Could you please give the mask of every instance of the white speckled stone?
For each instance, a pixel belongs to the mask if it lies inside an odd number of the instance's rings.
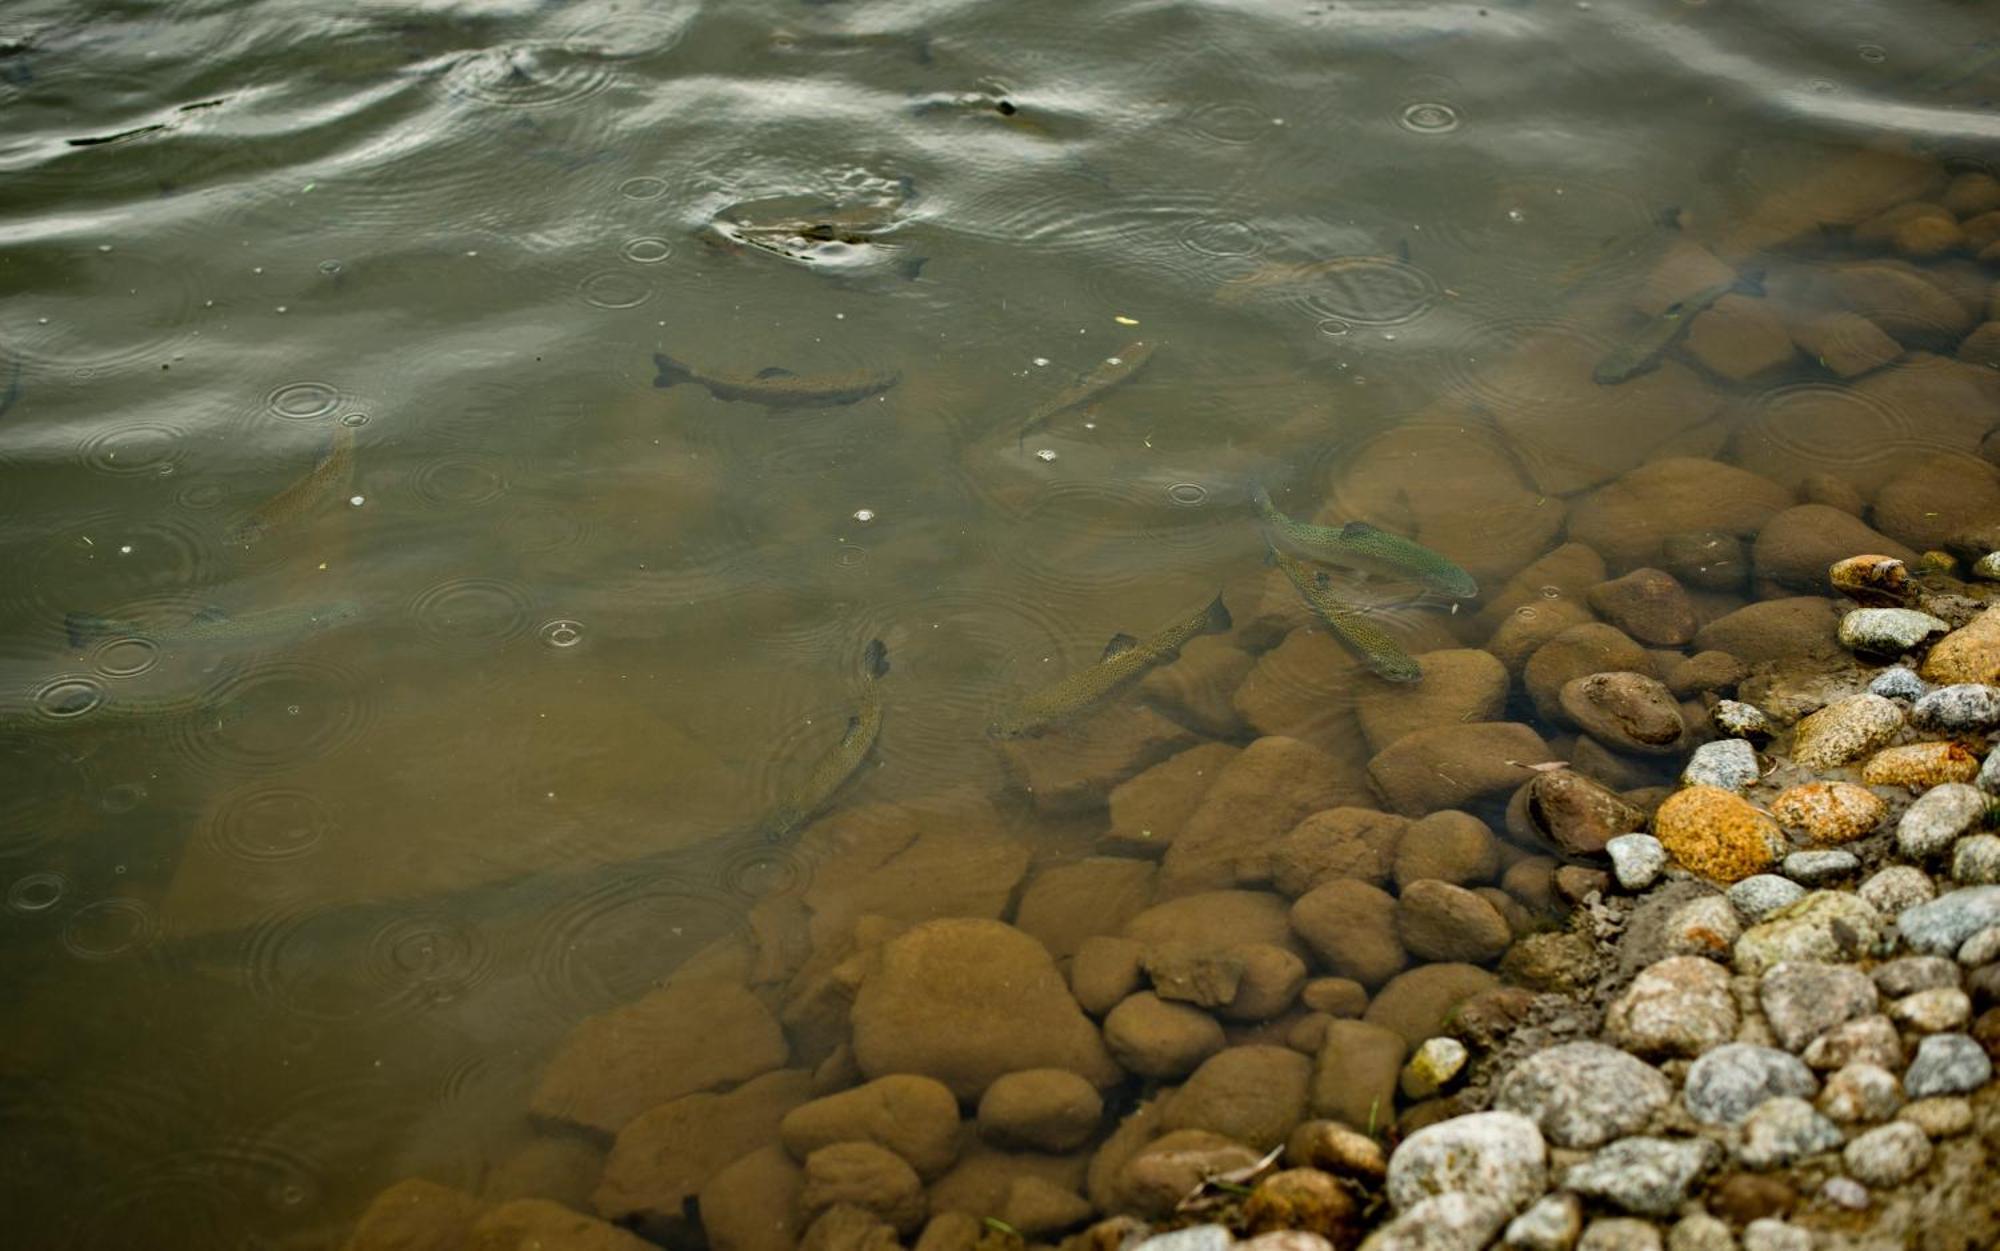
[[[1780,865],[1783,875],[1809,887],[1823,886],[1857,873],[1860,867],[1860,859],[1851,852],[1839,849],[1796,851],[1786,856]]]
[[[1582,1225],[1581,1204],[1572,1194],[1552,1194],[1539,1199],[1507,1226],[1501,1245],[1508,1251],[1570,1251],[1578,1239]]]
[[[1542,1132],[1530,1118],[1506,1110],[1471,1114],[1435,1123],[1417,1131],[1401,1143],[1390,1158],[1385,1190],[1396,1209],[1405,1212],[1423,1199],[1448,1192],[1462,1192],[1497,1199],[1510,1215],[1546,1191],[1547,1149]]]
[[[1979,1043],[1966,1034],[1937,1034],[1923,1039],[1904,1077],[1905,1092],[1912,1098],[1969,1093],[1992,1078],[1992,1062]]]
[[[1930,1141],[1918,1126],[1897,1120],[1870,1130],[1858,1136],[1844,1148],[1842,1158],[1847,1171],[1860,1182],[1879,1188],[1900,1185],[1928,1166],[1932,1153]]]
[[[1964,885],[2000,885],[2000,835],[1981,833],[1960,839],[1952,850],[1951,875],[1955,881]]]
[[[1806,889],[1797,883],[1775,874],[1758,874],[1743,879],[1728,888],[1725,894],[1745,919],[1754,922],[1804,897]]]
[[[1819,1108],[1832,1120],[1845,1124],[1881,1121],[1893,1116],[1903,1103],[1901,1085],[1894,1073],[1876,1064],[1861,1062],[1846,1065],[1828,1078],[1818,1101]]]
[[[1926,1033],[1940,1033],[1964,1028],[1971,1018],[1971,1002],[1967,993],[1956,987],[1937,987],[1916,992],[1893,1001],[1888,1008],[1891,1018],[1915,1030]]]
[[[1957,840],[1985,819],[1987,796],[1975,787],[1962,783],[1944,783],[1930,789],[1914,801],[1899,820],[1896,833],[1898,851],[1908,859],[1919,860],[1944,853]]]
[[[1920,869],[1907,865],[1893,865],[1881,869],[1861,883],[1856,892],[1861,898],[1885,914],[1896,915],[1908,908],[1935,899],[1936,889],[1930,877]]]
[[[1812,1251],[1812,1237],[1807,1229],[1776,1218],[1765,1217],[1754,1220],[1745,1228],[1742,1245],[1744,1251]]]
[[[1973,934],[1962,942],[1955,957],[1960,964],[1970,967],[1977,967],[2000,959],[2000,925],[1988,927]]]
[[[1726,738],[1702,744],[1695,751],[1684,768],[1680,779],[1683,785],[1708,785],[1734,791],[1743,791],[1755,784],[1761,775],[1761,767],[1754,747],[1742,738]]]
[[[1605,849],[1612,861],[1614,873],[1621,887],[1630,892],[1644,891],[1655,882],[1667,864],[1668,854],[1658,839],[1646,834],[1632,833],[1617,836],[1607,841]]]
[[[1756,1108],[1744,1122],[1742,1140],[1738,1149],[1739,1158],[1748,1166],[1759,1169],[1773,1168],[1840,1147],[1844,1138],[1838,1126],[1802,1098],[1781,1096],[1766,1101]]]

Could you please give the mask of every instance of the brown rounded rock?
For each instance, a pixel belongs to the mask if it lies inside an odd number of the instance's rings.
[[[1694,609],[1683,587],[1672,575],[1660,569],[1638,568],[1620,578],[1595,584],[1587,593],[1588,604],[1605,620],[1639,642],[1656,646],[1679,646],[1691,640],[1698,625]]]
[[[1369,683],[1357,690],[1354,700],[1355,714],[1371,750],[1380,751],[1410,732],[1433,727],[1496,719],[1504,706],[1509,687],[1509,674],[1500,661],[1486,651],[1467,649],[1438,649],[1415,657],[1422,677],[1410,684]]]
[[[1301,1123],[1288,1139],[1285,1160],[1296,1168],[1314,1168],[1337,1177],[1351,1178],[1370,1188],[1378,1187],[1387,1175],[1387,1156],[1379,1141],[1335,1121],[1319,1119]]]
[[[1785,789],[1771,803],[1771,812],[1784,826],[1799,830],[1807,842],[1817,846],[1832,846],[1853,841],[1869,834],[1880,824],[1886,814],[1886,803],[1864,787],[1844,782],[1819,781],[1796,785]]]
[[[1719,881],[1734,882],[1764,870],[1774,863],[1784,843],[1776,822],[1735,793],[1713,786],[1692,786],[1670,796],[1653,815],[1653,832],[1679,864],[1693,872]]]
[[[1897,606],[1908,602],[1914,591],[1906,565],[1915,560],[1915,555],[1895,544],[1902,553],[1898,555],[1888,555],[1872,552],[1844,557],[1833,562],[1827,569],[1827,581],[1834,590],[1865,606]]]
[[[1338,977],[1318,977],[1308,981],[1302,991],[1300,1000],[1313,1012],[1324,1013],[1336,1018],[1359,1018],[1365,1009],[1368,996],[1367,988],[1353,979]]]
[[[1135,940],[1114,936],[1096,936],[1083,941],[1072,958],[1069,973],[1071,989],[1079,1004],[1090,1015],[1101,1016],[1140,987],[1145,946]]]
[[[1667,535],[1660,543],[1661,567],[1684,586],[1710,592],[1740,592],[1748,582],[1750,572],[1749,545],[1738,535],[1713,530]]]
[[[1725,695],[1733,692],[1748,673],[1748,667],[1735,657],[1725,652],[1703,651],[1679,661],[1665,669],[1663,680],[1674,697],[1685,699],[1707,692]]]
[[[1272,882],[1285,895],[1296,898],[1326,882],[1346,878],[1381,884],[1388,882],[1401,840],[1411,821],[1406,817],[1369,808],[1341,807],[1314,813],[1305,818],[1275,846],[1271,854]]]
[[[1512,673],[1519,673],[1534,653],[1551,640],[1570,628],[1593,621],[1593,615],[1579,594],[1574,598],[1535,599],[1522,603],[1498,620],[1484,647]]]
[[[1759,601],[1707,623],[1696,633],[1695,644],[1698,649],[1726,651],[1748,664],[1807,655],[1833,655],[1838,653],[1837,630],[1839,614],[1831,600],[1815,596]]]
[[[1228,1020],[1251,1022],[1271,1020],[1292,1007],[1306,981],[1308,970],[1303,960],[1288,949],[1271,944],[1244,944],[1229,950],[1241,962],[1242,974],[1235,994],[1218,1008],[1219,1015]]]
[[[1539,716],[1546,720],[1558,719],[1562,687],[1573,679],[1597,673],[1623,671],[1651,674],[1651,657],[1641,645],[1613,626],[1595,622],[1572,627],[1543,645],[1528,662],[1523,681]]]
[[[872,1142],[906,1159],[922,1176],[934,1178],[949,1168],[958,1155],[959,1103],[949,1088],[935,1079],[909,1074],[894,1074],[799,1105],[786,1113],[778,1126],[778,1136],[792,1156],[801,1162],[818,1149],[843,1142]]]
[[[1628,672],[1603,672],[1573,679],[1563,685],[1559,698],[1562,712],[1581,730],[1613,749],[1644,754],[1673,754],[1681,750],[1687,730],[1677,701],[1661,682],[1644,674]]]
[[[1197,893],[1163,901],[1141,913],[1125,925],[1124,935],[1149,947],[1176,941],[1207,949],[1224,949],[1244,943],[1259,942],[1297,948],[1285,900],[1267,891],[1228,890]]]
[[[1211,742],[1187,749],[1119,784],[1109,795],[1110,831],[1102,841],[1107,849],[1156,856],[1163,855],[1228,762],[1242,750],[1232,744]]]
[[[1085,939],[1098,935],[1116,933],[1134,916],[1153,903],[1156,868],[1151,862],[1123,857],[1091,857],[1075,862],[1050,866],[1031,877],[1014,913],[1014,926],[1038,940],[1058,959],[1071,957]]]
[[[1492,722],[1426,729],[1405,736],[1369,761],[1368,772],[1391,809],[1412,817],[1443,809],[1467,808],[1487,799],[1508,794],[1520,784],[1529,765],[1550,759],[1548,744],[1532,728],[1520,723]]]
[[[1980,759],[1954,740],[1909,744],[1884,749],[1870,758],[1862,767],[1862,781],[1868,786],[1905,786],[1914,789],[1923,789],[1949,782],[1971,782],[1979,773]]]
[[[1359,1239],[1360,1205],[1351,1193],[1326,1173],[1310,1168],[1295,1168],[1275,1173],[1263,1179],[1243,1203],[1243,1219],[1250,1233],[1297,1230],[1315,1234],[1343,1246]]]
[[[714,1251],[793,1251],[803,1227],[797,1207],[804,1183],[804,1172],[782,1149],[772,1145],[747,1154],[715,1174],[701,1189],[698,1199],[702,1230]]]
[[[1120,1170],[1113,1190],[1119,1205],[1149,1218],[1164,1218],[1210,1178],[1253,1166],[1260,1154],[1220,1134],[1198,1129],[1183,1129],[1162,1134],[1129,1159]]]
[[[1716,1179],[1708,1194],[1708,1205],[1715,1213],[1740,1226],[1759,1219],[1783,1217],[1791,1212],[1798,1202],[1797,1192],[1788,1184],[1779,1178],[1753,1173],[1732,1173]]]
[[[1571,856],[1599,856],[1610,838],[1644,829],[1646,814],[1607,787],[1573,770],[1560,769],[1538,773],[1518,792],[1509,809],[1509,830],[1516,838],[1535,840]]]
[[[1385,891],[1363,882],[1344,879],[1325,883],[1300,898],[1293,906],[1291,923],[1329,971],[1369,986],[1378,986],[1406,966],[1408,959],[1396,932],[1397,901]]]
[[[1398,1031],[1374,1022],[1336,1020],[1328,1025],[1325,1040],[1315,1061],[1309,1102],[1314,1115],[1333,1118],[1361,1131],[1377,1130],[1392,1120],[1397,1084],[1409,1045]]]
[[[1422,960],[1473,963],[1489,963],[1499,958],[1511,941],[1512,933],[1504,917],[1491,904],[1469,890],[1441,881],[1412,882],[1399,898],[1396,915],[1397,933],[1405,949]]]
[[[1037,1069],[1008,1074],[996,1080],[981,1098],[977,1113],[978,1130],[987,1141],[998,1147],[1061,1153],[1080,1147],[1095,1134],[1103,1115],[1103,1100],[1095,1088],[1072,1072],[1056,1069]]]
[[[1934,645],[1925,660],[1920,673],[1927,681],[1941,685],[1969,683],[2000,684],[2000,608],[1989,608],[1970,623],[1950,633]]]
[[[1707,531],[1747,536],[1756,533],[1771,517],[1794,502],[1789,490],[1763,477],[1718,461],[1688,458],[1669,458],[1645,463],[1581,499],[1570,509],[1569,536],[1601,553],[1611,567],[1626,569],[1659,562],[1663,540],[1670,535]]]
[[[1502,876],[1502,889],[1532,913],[1547,914],[1555,909],[1557,902],[1553,878],[1559,863],[1551,857],[1532,856],[1523,859],[1510,866]]]
[[[1426,1039],[1448,1033],[1448,1023],[1454,1010],[1465,1000],[1501,985],[1499,979],[1487,970],[1465,963],[1439,963],[1416,967],[1391,980],[1372,1000],[1363,1021],[1393,1030],[1413,1048]]]
[[[1775,515],[1760,532],[1752,553],[1757,575],[1763,585],[1800,592],[1821,592],[1828,586],[1829,568],[1859,553],[1877,553],[1903,561],[1914,561],[1915,554],[1846,512],[1821,504],[1802,504]]]
[[[1209,1014],[1183,1004],[1169,1003],[1148,991],[1126,998],[1106,1016],[1103,1027],[1104,1039],[1113,1057],[1128,1071],[1144,1077],[1169,1079],[1184,1076],[1226,1045],[1221,1025]]]
[[[1393,875],[1400,889],[1415,881],[1436,880],[1466,886],[1492,881],[1499,870],[1499,845],[1491,829],[1482,821],[1466,812],[1448,810],[1431,813],[1412,824],[1397,846]]]
[[[922,1224],[927,1210],[922,1181],[908,1163],[898,1155],[870,1142],[853,1142],[830,1145],[812,1152],[804,1162],[804,1185],[800,1196],[801,1210],[809,1220],[838,1205],[851,1206],[870,1213],[903,1234],[914,1233]]]
[[[639,1116],[621,1130],[604,1165],[590,1205],[604,1219],[662,1237],[682,1221],[684,1205],[722,1168],[778,1136],[782,1119],[810,1097],[810,1075],[800,1070],[781,1070],[760,1076],[724,1094],[699,1093],[674,1100]],[[956,1129],[955,1105],[950,1120]]]
[[[1287,1047],[1251,1045],[1227,1048],[1206,1059],[1164,1103],[1161,1124],[1165,1130],[1198,1129],[1214,1132],[1262,1151],[1280,1144],[1304,1116],[1313,1062]]]

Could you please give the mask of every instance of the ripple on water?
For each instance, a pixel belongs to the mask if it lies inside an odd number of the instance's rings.
[[[96,643],[88,653],[88,663],[96,676],[114,680],[138,677],[156,667],[160,660],[160,647],[154,640],[137,635],[116,634]]]
[[[51,722],[60,722],[87,716],[102,706],[106,698],[106,689],[95,677],[87,675],[62,675],[44,682],[31,695],[31,707],[38,718]]]
[[[144,477],[164,477],[176,472],[185,454],[186,431],[160,421],[148,420],[90,432],[80,443],[78,452],[83,465],[97,472],[117,476]]]
[[[23,915],[43,914],[54,908],[69,892],[69,883],[63,875],[54,871],[38,871],[26,874],[16,879],[10,884],[7,894],[7,903],[10,910]]]
[[[317,662],[275,660],[259,662],[225,679],[204,697],[202,714],[172,721],[168,737],[171,751],[185,764],[208,773],[233,775],[273,773],[301,760],[323,758],[343,750],[368,733],[375,711],[371,697],[350,672]]]
[[[1580,393],[1577,375],[1565,369],[1535,369],[1518,355],[1527,344],[1541,345],[1540,355],[1600,359],[1616,342],[1597,325],[1574,320],[1472,316],[1473,310],[1462,310],[1445,329],[1442,348],[1444,380],[1447,393],[1489,411],[1511,416],[1578,407],[1582,395],[1591,406],[1600,402],[1595,385]],[[1533,426],[1524,423],[1513,428],[1525,432]]]
[[[1461,123],[1460,113],[1455,106],[1441,101],[1423,100],[1405,104],[1397,114],[1398,125],[1412,132],[1425,135],[1445,134],[1458,129]]]
[[[204,844],[225,857],[243,862],[268,863],[294,859],[314,852],[339,827],[322,800],[306,789],[286,785],[253,783],[230,792],[212,806],[200,833]]]
[[[530,957],[531,974],[553,1012],[569,1018],[637,997],[678,964],[693,946],[738,924],[738,910],[719,893],[673,871],[636,872],[608,883],[596,884],[551,904],[537,919]]]
[[[194,333],[201,303],[192,261],[180,256],[154,258],[141,251],[106,245],[102,248],[31,247],[10,252],[10,285],[15,293],[0,303],[0,343],[9,357],[70,372],[103,370],[140,362],[161,362]]]
[[[1852,387],[1826,383],[1803,383],[1771,389],[1758,398],[1735,432],[1733,443],[1739,454],[1768,466],[1783,466],[1786,471],[1801,477],[1821,469],[1841,476],[1860,475],[1908,456],[1916,442],[1907,413],[1878,396]]]
[[[466,577],[446,580],[423,590],[409,607],[426,639],[446,647],[474,650],[493,650],[525,634],[533,617],[534,603],[529,593],[515,583],[491,578]]]
[[[649,301],[654,293],[653,284],[643,275],[625,270],[600,270],[585,277],[578,285],[579,294],[585,303],[597,308],[616,311],[635,308]]]
[[[382,1020],[424,1010],[462,997],[489,978],[495,966],[486,936],[468,920],[438,912],[408,911],[385,917],[330,907],[279,912],[251,926],[243,954],[245,980],[253,996],[290,1015],[317,1022]]]
[[[138,898],[115,896],[85,904],[66,917],[60,935],[60,942],[65,951],[76,958],[91,961],[103,961],[134,953],[151,945],[160,932],[157,914],[151,905]]]
[[[331,384],[313,380],[303,380],[283,384],[273,389],[266,397],[266,408],[269,413],[285,420],[308,422],[331,416],[340,406],[343,398],[341,392]]]
[[[551,43],[526,43],[490,47],[456,54],[444,65],[440,81],[447,94],[466,101],[505,107],[539,107],[566,104],[594,95],[612,86],[618,71],[602,53],[588,48]]]
[[[470,508],[489,502],[505,494],[509,486],[508,462],[499,457],[473,452],[458,452],[427,459],[412,476],[412,490],[425,504],[442,508]]]
[[[801,892],[811,883],[813,868],[802,852],[796,835],[781,839],[773,839],[755,832],[735,840],[713,856],[717,888],[731,898],[746,903],[781,894],[788,895]]]
[[[1230,145],[1244,145],[1274,134],[1279,129],[1269,112],[1243,101],[1212,101],[1199,105],[1186,115],[1185,124],[1188,130],[1213,142]]]
[[[139,520],[109,510],[60,522],[60,528],[16,539],[8,545],[9,576],[0,580],[0,604],[22,626],[60,633],[69,614],[100,604],[124,604],[166,594],[183,594],[211,583],[221,562],[219,545],[194,519],[168,510]]]
[[[0,769],[4,769],[9,784],[0,788],[0,858],[17,859],[74,834],[74,822],[93,780],[87,759],[74,758],[63,750],[59,736],[36,733],[33,721],[9,716],[5,730],[0,730]]]

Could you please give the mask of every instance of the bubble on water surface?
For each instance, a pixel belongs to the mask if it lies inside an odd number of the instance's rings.
[[[44,912],[55,906],[68,892],[68,881],[62,874],[52,871],[40,871],[27,874],[15,880],[9,887],[7,901],[9,908],[17,913],[32,914]]]
[[[617,76],[604,57],[592,51],[551,44],[526,44],[487,48],[462,54],[445,69],[442,81],[450,95],[498,106],[535,107],[570,103],[606,89]]]
[[[852,515],[855,521],[865,523],[870,522],[875,519],[876,514],[873,510],[865,507],[856,510]]]
[[[266,661],[222,681],[206,694],[197,713],[172,721],[167,736],[183,762],[207,771],[234,774],[270,773],[336,753],[364,736],[375,711],[366,688],[346,671],[312,661]]]
[[[441,507],[470,507],[491,501],[507,491],[507,475],[499,459],[472,453],[454,453],[426,461],[416,472],[412,481],[413,490],[425,503]]]
[[[465,577],[443,581],[424,590],[411,602],[411,611],[424,635],[433,642],[473,648],[495,648],[525,633],[534,607],[529,594],[514,584],[493,578]]]
[[[112,897],[95,901],[80,908],[65,921],[59,938],[63,948],[76,958],[94,961],[110,959],[142,949],[153,941],[158,931],[157,917],[152,907],[139,899],[127,897]]]
[[[1454,107],[1446,103],[1434,101],[1422,101],[1406,105],[1398,116],[1399,124],[1406,129],[1419,134],[1440,134],[1456,130],[1460,124],[1460,116]]]
[[[335,258],[327,258],[319,262],[317,268],[323,274],[331,276],[340,273],[344,267],[342,262]]]
[[[835,563],[843,567],[855,567],[865,562],[867,558],[867,550],[859,546],[849,543],[840,545],[835,556]]]
[[[1256,255],[1264,250],[1264,242],[1254,226],[1238,218],[1192,220],[1181,228],[1178,236],[1182,244],[1190,250],[1206,256],[1221,257],[1239,257]]]
[[[227,493],[219,484],[211,483],[191,483],[176,493],[175,499],[182,507],[195,511],[210,511],[222,505],[227,498]]]
[[[51,680],[36,689],[32,697],[33,707],[40,716],[52,720],[66,720],[85,716],[103,705],[106,694],[104,686],[94,677],[82,675],[65,675]]]
[[[1858,47],[1857,52],[1859,56],[1864,62],[1873,63],[1880,63],[1886,60],[1887,56],[1886,50],[1878,45],[1870,44],[1863,44]]]
[[[92,433],[82,441],[79,450],[83,463],[97,472],[121,476],[162,476],[173,472],[183,455],[185,432],[160,422],[142,421]]]
[[[1345,337],[1351,334],[1353,328],[1351,324],[1337,318],[1324,318],[1316,324],[1316,330],[1323,336],[1331,338],[1338,338]]]
[[[122,782],[106,786],[95,798],[95,804],[103,812],[120,814],[132,811],[145,801],[149,793],[146,785],[136,782]]]
[[[1209,493],[1208,488],[1198,483],[1190,482],[1178,482],[1170,485],[1167,489],[1167,495],[1171,503],[1184,507],[1193,507],[1201,505],[1208,499]]]
[[[318,798],[304,789],[282,785],[254,785],[233,791],[216,804],[202,832],[207,846],[229,858],[246,862],[267,863],[293,859],[315,850],[334,828],[333,818]]]
[[[357,428],[367,425],[371,419],[369,414],[357,411],[348,413],[339,418],[339,425],[350,428]]]
[[[627,199],[639,201],[647,201],[659,199],[669,191],[671,185],[663,179],[651,176],[640,176],[627,179],[619,184],[618,191],[621,196]]]
[[[611,310],[629,309],[645,303],[653,293],[652,285],[641,277],[624,271],[606,270],[588,276],[578,286],[585,301],[595,307]]]
[[[337,389],[327,383],[311,380],[288,383],[273,390],[267,398],[267,408],[273,414],[286,420],[309,421],[328,416],[338,407],[340,395]]]
[[[629,240],[621,248],[622,255],[628,260],[642,264],[655,264],[669,259],[673,253],[672,244],[666,239],[648,236]]]
[[[583,623],[568,619],[555,619],[542,624],[536,633],[547,646],[564,650],[578,645],[583,639]]]
[[[1034,454],[1037,459],[1046,463],[1052,463],[1058,459],[1058,453],[1052,449],[1044,448],[1036,451]]]
[[[151,639],[134,635],[120,635],[105,639],[94,646],[89,655],[89,662],[94,672],[103,677],[114,679],[127,679],[146,673],[158,664],[160,657],[160,646]]]

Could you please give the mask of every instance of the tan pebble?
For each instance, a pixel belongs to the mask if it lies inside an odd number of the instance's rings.
[[[1673,794],[1660,807],[1652,819],[1653,831],[1680,865],[1702,876],[1729,882],[1737,881],[1769,868],[1784,845],[1776,822],[1738,795],[1717,787],[1693,786]]]
[[[1980,759],[1955,742],[1927,742],[1888,748],[1877,753],[1863,766],[1862,779],[1867,786],[1901,786],[1925,788],[1948,782],[1969,782],[1978,775]]]
[[[1820,781],[1789,787],[1778,795],[1771,805],[1771,812],[1785,827],[1802,830],[1808,842],[1821,846],[1837,845],[1863,837],[1875,829],[1886,813],[1886,803],[1866,788],[1849,783]]]
[[[1990,608],[1971,622],[1947,635],[1933,646],[1919,673],[1925,680],[1937,684],[1980,683],[1992,684],[2000,681],[2000,611]]]
[[[1896,1118],[1916,1125],[1931,1138],[1949,1137],[1964,1133],[1972,1127],[1973,1115],[1970,1103],[1965,1098],[1950,1096],[1937,1096],[1916,1100],[1906,1105],[1897,1113]]]
[[[1940,206],[1959,217],[1972,217],[2000,208],[2000,179],[1982,171],[1968,171],[1955,176],[1939,197]]]
[[[1865,554],[1848,557],[1833,564],[1829,570],[1829,581],[1833,588],[1862,604],[1885,606],[1899,605],[1907,601],[1911,590],[1907,567],[1903,561],[1892,556]]]

